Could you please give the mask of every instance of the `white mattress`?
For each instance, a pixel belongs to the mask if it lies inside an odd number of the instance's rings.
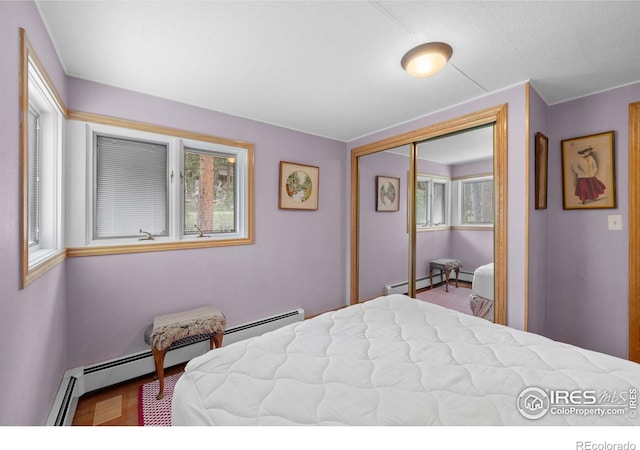
[[[556,390],[592,389],[618,393],[640,386],[640,365],[621,359],[556,342],[537,335],[494,324],[482,319],[400,295],[390,295],[283,327],[279,330],[211,351],[191,361],[176,385],[172,405],[172,425],[547,425],[640,424],[628,411],[623,415],[548,414],[538,419],[526,419],[517,409],[518,396],[523,390],[533,387]]]
[[[490,263],[479,267],[475,270],[472,283],[472,291],[480,296],[490,300],[494,300],[494,263]]]

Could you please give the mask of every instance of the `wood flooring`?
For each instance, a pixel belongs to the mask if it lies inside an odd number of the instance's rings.
[[[140,386],[155,379],[155,372],[147,375],[109,387],[83,395],[79,400],[72,424],[72,426],[138,426],[138,394]],[[184,371],[185,363],[165,369],[165,377]]]

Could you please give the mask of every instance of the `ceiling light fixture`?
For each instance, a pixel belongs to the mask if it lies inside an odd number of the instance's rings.
[[[415,77],[426,77],[434,74],[441,70],[446,65],[452,54],[452,48],[448,44],[440,42],[433,42],[420,45],[412,49],[404,55],[401,61],[402,68]]]

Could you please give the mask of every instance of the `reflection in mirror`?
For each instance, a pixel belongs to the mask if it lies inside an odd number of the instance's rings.
[[[494,212],[493,151],[494,147],[493,124],[423,141],[417,144],[416,228],[416,298],[494,321],[494,280],[493,273],[494,251],[494,236],[493,232]]]
[[[409,246],[407,230],[407,180],[409,168],[408,145],[399,148],[373,153],[359,157],[359,291],[359,302],[390,293],[394,289],[401,289],[402,285],[406,291],[409,255]],[[385,183],[377,184],[378,177],[398,178],[399,182],[398,189],[385,187]],[[397,200],[397,208],[388,206],[394,205]],[[381,189],[385,195],[381,195]]]
[[[494,323],[507,325],[507,158],[508,141],[507,124],[507,104],[502,104],[442,122],[351,149],[351,236],[350,304],[354,304],[372,297],[369,290],[366,295],[360,295],[359,290],[362,286],[387,286],[384,281],[361,283],[361,264],[366,258],[361,258],[360,253],[368,244],[360,239],[360,232],[367,232],[367,221],[370,217],[359,217],[367,210],[366,202],[373,202],[372,198],[361,199],[360,194],[366,190],[360,188],[360,182],[372,183],[373,177],[360,177],[360,164],[362,160],[364,170],[365,159],[371,155],[391,149],[407,148],[411,151],[402,150],[411,156],[408,163],[411,178],[407,185],[411,207],[415,200],[417,174],[421,169],[417,167],[418,142],[423,146],[441,136],[450,136],[464,131],[489,126],[493,136],[493,188],[494,192],[493,213],[493,258],[495,266],[493,281]],[[409,263],[404,278],[408,295],[415,296],[417,267],[416,246],[417,235],[426,233],[416,233],[416,209],[412,206],[405,219],[406,231],[408,235]],[[469,215],[461,214],[462,219],[481,217],[484,221],[484,216],[476,210],[471,209],[474,214]],[[384,235],[374,235],[375,242],[385,241],[391,237]],[[463,226],[450,226],[452,230],[470,228],[474,223],[469,223]],[[451,222],[455,221],[452,211],[445,215]],[[423,258],[419,272],[425,274],[425,263]],[[472,206],[479,205],[475,199],[468,204]],[[476,189],[476,194],[482,195],[482,189]],[[491,224],[485,224],[485,229],[491,230]],[[485,241],[492,238],[485,230],[486,235]],[[480,224],[476,223],[473,229],[478,229]],[[370,273],[362,276],[371,279]],[[452,181],[457,175],[451,174]],[[378,256],[385,260],[381,252]],[[398,263],[398,267],[402,267],[403,263]],[[401,201],[403,207],[407,202]]]

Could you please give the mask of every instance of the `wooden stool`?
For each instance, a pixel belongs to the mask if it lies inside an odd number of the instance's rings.
[[[164,395],[164,359],[167,352],[174,343],[195,336],[210,336],[210,349],[221,347],[226,324],[225,316],[218,310],[212,307],[203,307],[188,311],[165,315],[155,316],[152,330],[150,334],[150,341],[159,383],[159,392],[156,398],[161,399]]]
[[[445,289],[448,293],[449,276],[451,271],[455,271],[456,275],[456,289],[458,286],[459,270],[462,265],[461,261],[455,259],[441,258],[429,262],[429,274],[431,286],[433,289],[433,284],[432,271],[436,270],[440,271],[441,277],[444,271],[446,275],[445,282]]]

